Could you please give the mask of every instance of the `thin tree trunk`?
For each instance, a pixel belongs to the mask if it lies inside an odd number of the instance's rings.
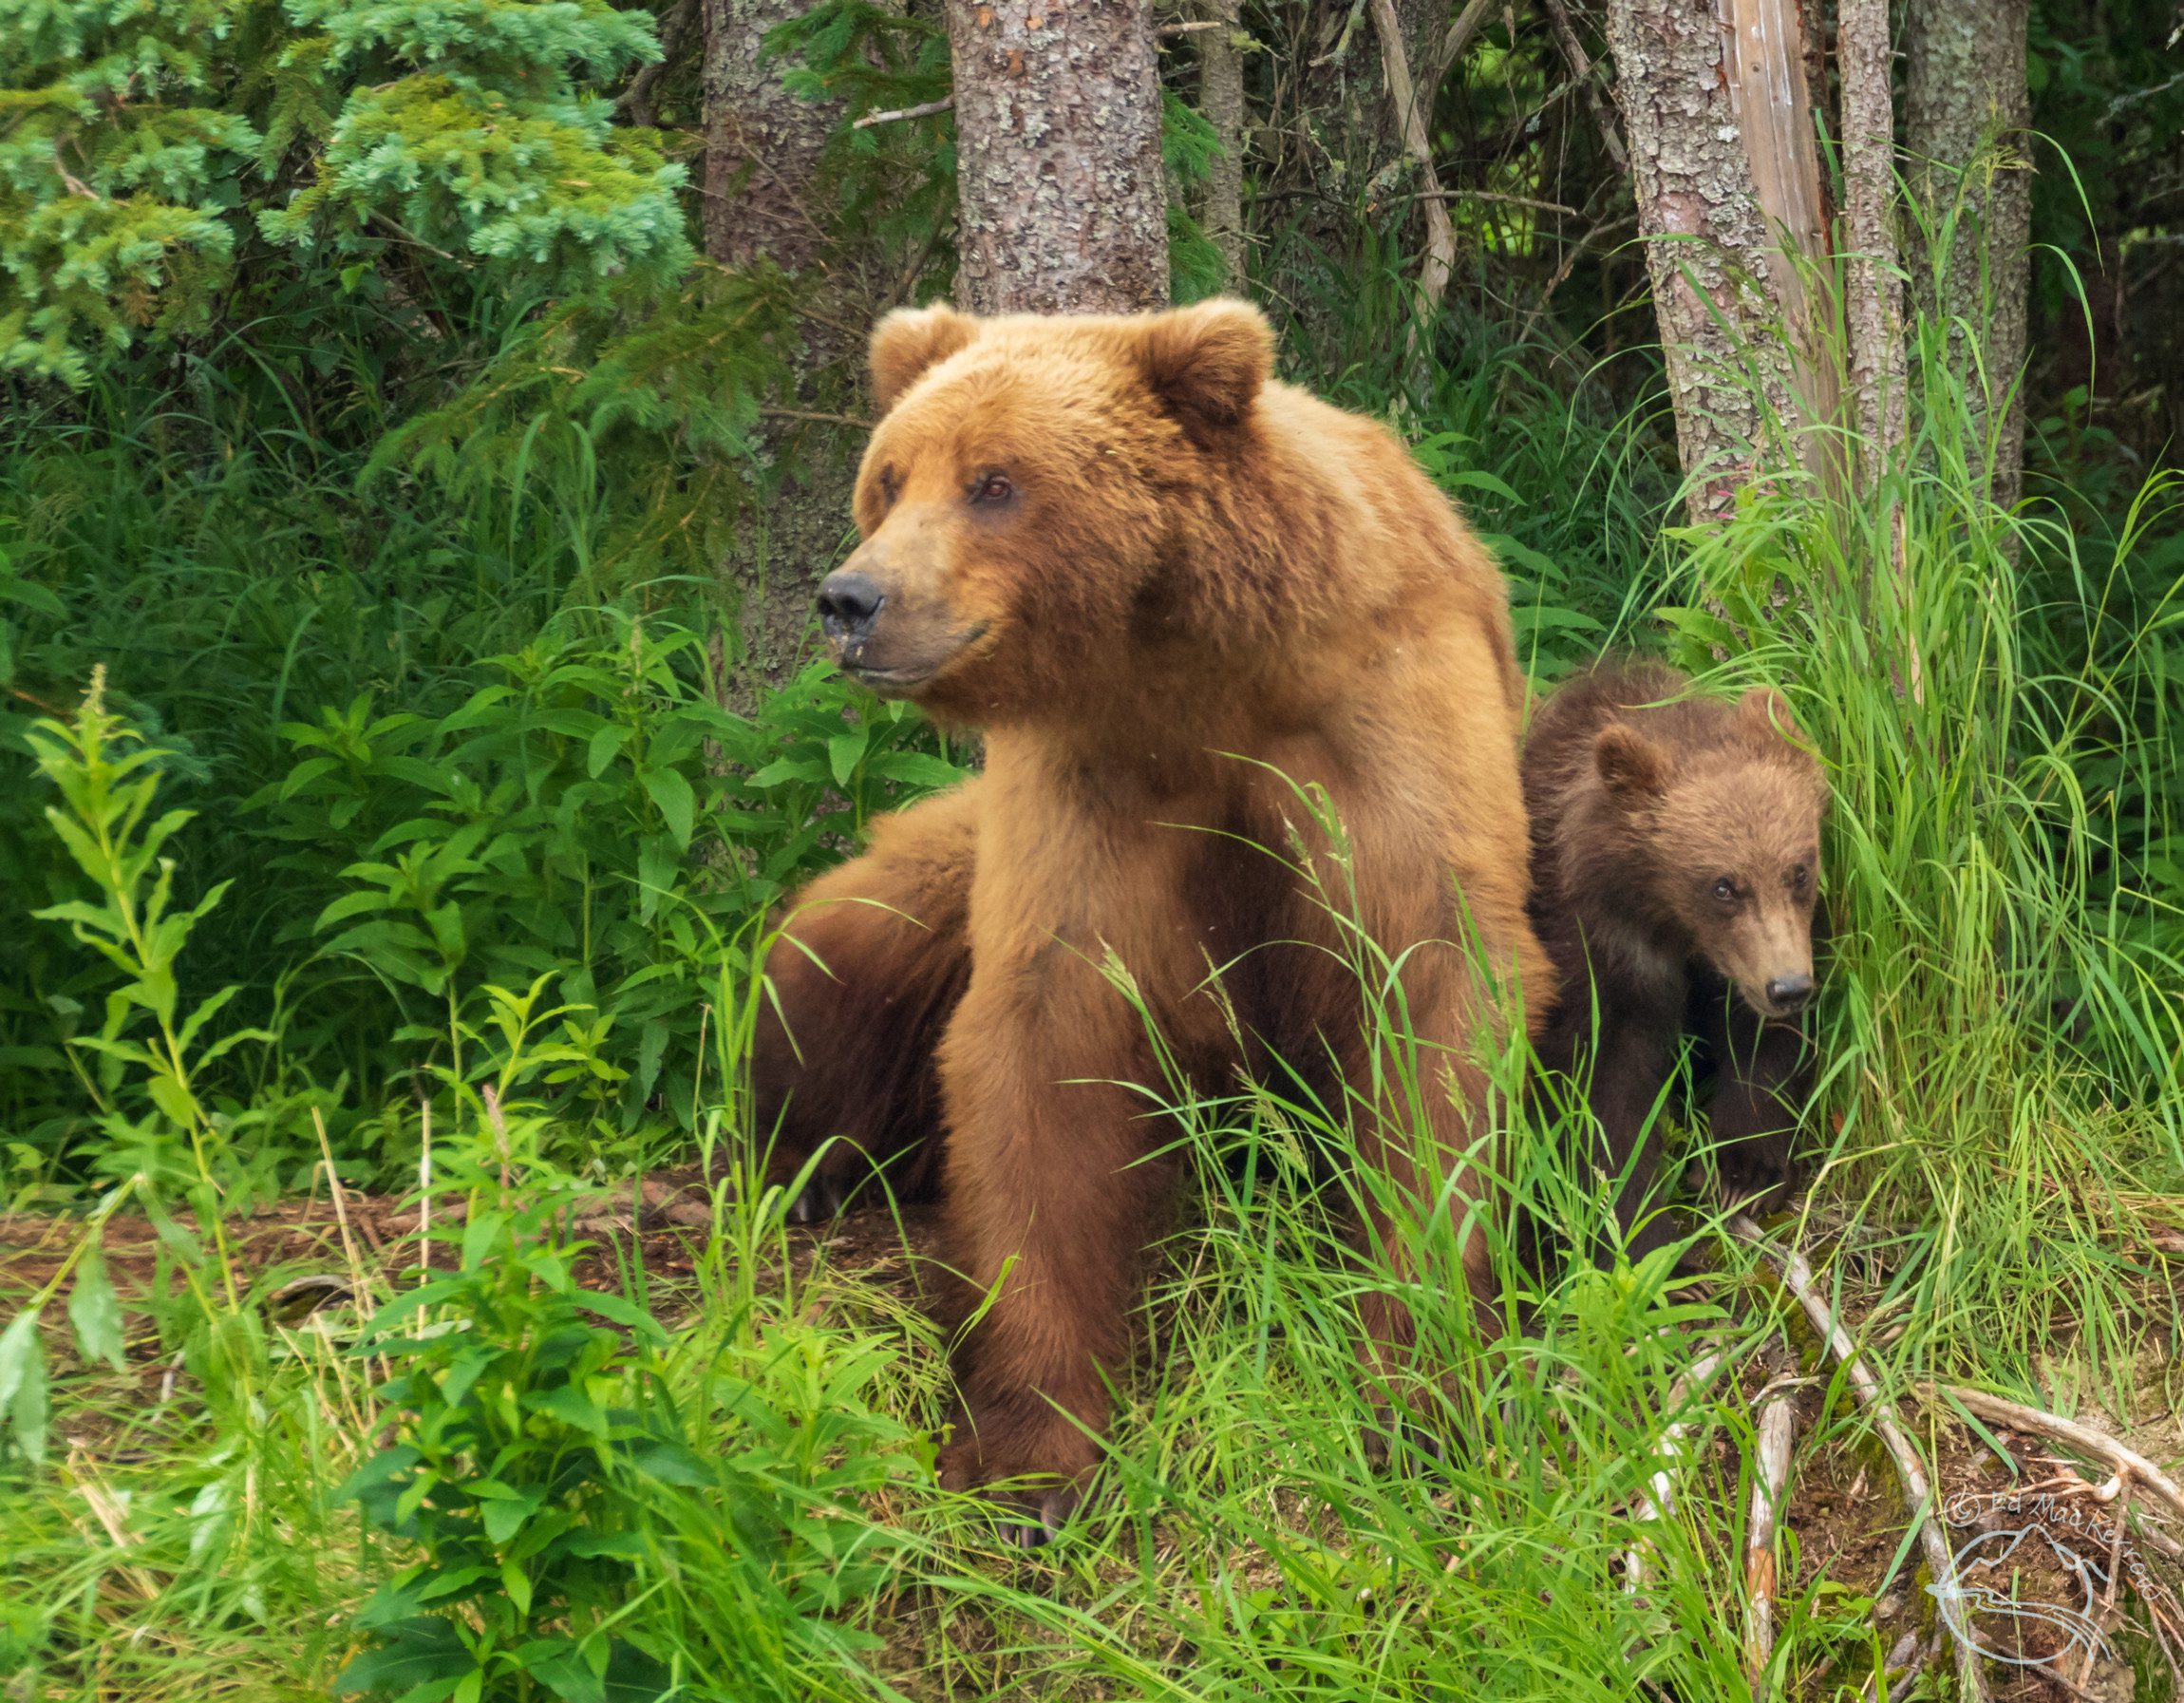
[[[1210,16],[1219,27],[1199,34],[1199,112],[1217,138],[1220,152],[1210,161],[1202,193],[1200,223],[1222,257],[1224,290],[1241,293],[1248,279],[1242,204],[1244,105],[1241,47],[1244,44],[1236,0],[1215,0]]]
[[[1844,293],[1847,317],[1848,374],[1853,390],[1861,493],[1869,493],[1903,440],[1906,427],[1904,323],[1900,261],[1893,220],[1896,183],[1889,0],[1839,0],[1837,51],[1841,102],[1841,169],[1844,191]]]
[[[1403,24],[1393,0],[1369,0],[1389,97],[1405,151],[1410,155],[1417,172],[1426,230],[1426,251],[1420,276],[1419,298],[1408,343],[1414,355],[1419,345],[1419,327],[1430,324],[1440,310],[1454,268],[1457,240],[1433,161],[1427,104],[1433,91],[1420,91],[1413,84],[1405,49]]]
[[[1962,334],[1952,331],[1951,341],[1983,435],[1995,434],[1993,498],[2005,506],[2013,505],[2022,487],[2023,403],[2013,395],[2026,356],[2029,272],[2029,98],[2026,77],[2027,0],[1909,0],[1906,14],[1906,131],[1919,201],[1938,238],[1950,207],[1958,208],[1951,253],[1927,252],[1916,280],[1923,305],[1981,333],[1984,359],[1976,369]]]
[[[705,31],[702,85],[706,137],[702,218],[706,255],[725,267],[744,267],[765,258],[788,272],[812,272],[827,254],[830,234],[812,200],[814,180],[828,135],[842,116],[838,103],[801,100],[783,85],[784,63],[763,52],[766,32],[808,10],[808,0],[702,0]],[[743,656],[734,668],[717,636],[711,659],[729,702],[746,706],[758,690],[782,682],[801,658],[812,619],[814,589],[838,555],[848,500],[850,457],[827,428],[769,423],[752,443],[754,460],[766,465],[792,459],[796,478],[761,477],[762,492],[738,520],[719,570],[735,601]],[[848,369],[852,341],[817,319],[807,321],[791,406],[828,410],[840,405],[816,393],[822,371]]]
[[[1840,418],[1840,372],[1833,352],[1838,342],[1831,295],[1815,285],[1831,251],[1803,41],[1803,11],[1798,0],[1727,0],[1731,28],[1725,43],[1731,104],[1737,113],[1760,208],[1777,240],[1766,255],[1773,300],[1790,338],[1792,383],[1801,406],[1802,424],[1831,426]],[[1805,464],[1842,489],[1840,436],[1826,430],[1804,432],[1798,445]]]
[[[947,0],[958,144],[960,299],[975,312],[1128,312],[1164,306],[1168,299],[1165,183],[1160,152],[1161,107],[1151,8],[1122,0]]]
[[[706,255],[723,265],[743,266],[764,255],[785,271],[800,271],[815,260],[826,233],[804,199],[825,142],[841,113],[838,103],[804,101],[783,86],[781,65],[762,53],[765,33],[809,9],[805,0],[704,0],[705,49],[702,83],[706,136],[702,218]]]
[[[1801,25],[1793,0],[1725,0],[1723,14],[1678,0],[1610,0],[1609,28],[1637,203],[1667,368],[1690,515],[1696,522],[1721,518],[1763,462],[1814,454],[1804,425],[1831,418],[1834,399],[1813,354],[1819,339],[1790,248],[1802,256],[1819,252],[1817,166],[1802,68]]]

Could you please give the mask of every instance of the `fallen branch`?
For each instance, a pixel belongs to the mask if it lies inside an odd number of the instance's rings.
[[[2079,1422],[1983,1391],[1960,1386],[1925,1384],[1918,1387],[1925,1398],[1946,1397],[1978,1417],[2025,1433],[2054,1438],[2103,1462],[2120,1478],[2145,1490],[2172,1515],[2184,1520],[2184,1490],[2149,1460],[2118,1441]]]
[[[866,115],[853,122],[851,128],[860,130],[886,123],[926,117],[951,110],[953,104],[953,95],[941,99],[898,109],[891,109]]]
[[[1691,1427],[1681,1419],[1671,1421],[1663,1433],[1658,1466],[1649,1480],[1648,1490],[1641,1496],[1635,1518],[1640,1524],[1664,1521],[1674,1511],[1675,1471],[1685,1453],[1684,1442]],[[1714,1351],[1700,1356],[1671,1387],[1665,1410],[1671,1414],[1682,1412],[1696,1392],[1704,1389],[1723,1363],[1723,1355]],[[1635,1591],[1644,1581],[1646,1570],[1642,1546],[1635,1542],[1626,1556],[1626,1589]]]
[[[1776,1538],[1781,1523],[1796,1429],[1795,1393],[1793,1389],[1778,1389],[1761,1400],[1755,1434],[1753,1496],[1747,1523],[1745,1574],[1751,1617],[1747,1647],[1747,1670],[1756,1696],[1759,1693],[1775,1646],[1774,1610],[1777,1586]]]
[[[1841,1364],[1859,1405],[1865,1410],[1896,1468],[1932,1579],[1932,1586],[1955,1646],[1960,1694],[1972,1703],[1983,1703],[1987,1695],[1978,1656],[1955,1621],[1953,1607],[1959,1587],[1953,1559],[1934,1508],[1935,1498],[1919,1453],[1900,1427],[1892,1405],[1817,1291],[1810,1265],[1795,1248],[1779,1252],[1749,1216],[1741,1212],[1729,1220],[1729,1232],[1778,1265],[1782,1280],[1817,1331],[1829,1353]]]
[[[1884,1674],[1890,1677],[1891,1697],[1906,1693],[1921,1668],[1938,1653],[1942,1633],[1938,1630],[1922,1645],[1915,1632],[1906,1633],[1892,1649],[1881,1669],[1869,1678],[1861,1692],[1861,1703],[1875,1703]]]

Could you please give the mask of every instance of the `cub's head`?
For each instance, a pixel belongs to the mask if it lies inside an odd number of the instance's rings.
[[[1256,309],[1224,299],[1163,313],[1123,317],[972,317],[944,306],[890,313],[874,331],[870,362],[880,419],[863,457],[854,503],[862,544],[819,588],[819,610],[827,639],[842,668],[885,695],[908,697],[952,718],[987,722],[1051,705],[1072,687],[1089,691],[1130,633],[1133,614],[1161,596],[1160,574],[1174,566],[1177,505],[1245,433],[1271,367],[1272,336]]]
[[[1628,812],[1657,888],[1649,898],[1687,929],[1696,954],[1719,972],[1755,1011],[1767,1017],[1792,1017],[1810,1002],[1814,991],[1813,923],[1819,881],[1819,832],[1827,797],[1824,777],[1779,693],[1757,688],[1733,708],[1720,707],[1719,737],[1688,748],[1655,737],[1629,722],[1610,722],[1596,734],[1593,754],[1601,781]]]

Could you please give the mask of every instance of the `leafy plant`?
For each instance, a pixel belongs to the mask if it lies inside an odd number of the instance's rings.
[[[546,1234],[558,1204],[551,1199],[528,1206],[484,1205],[462,1227],[459,1269],[404,1293],[377,1312],[353,1351],[403,1368],[378,1393],[399,1417],[399,1439],[365,1463],[339,1493],[357,1502],[371,1525],[425,1552],[382,1585],[356,1618],[373,1643],[346,1669],[337,1691],[380,1690],[420,1700],[453,1696],[471,1703],[547,1693],[574,1703],[659,1697],[670,1682],[666,1669],[617,1629],[643,1549],[631,1501],[630,1479],[681,1455],[655,1390],[660,1327],[624,1297],[578,1289],[572,1267],[583,1249]]]

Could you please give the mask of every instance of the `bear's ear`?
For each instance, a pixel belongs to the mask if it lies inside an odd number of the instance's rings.
[[[1271,371],[1274,338],[1263,314],[1254,307],[1239,300],[1221,298],[1154,315],[1142,324],[1140,359],[1147,383],[1165,406],[1187,423],[1224,428],[1239,423],[1248,413]]]
[[[1772,688],[1757,687],[1746,691],[1739,702],[1739,713],[1748,732],[1762,738],[1777,737],[1798,744],[1804,744],[1804,736],[1782,694]]]
[[[876,405],[881,415],[890,410],[900,397],[927,369],[969,345],[977,336],[978,321],[942,303],[923,309],[892,311],[878,322],[872,334],[869,358]]]
[[[1656,795],[1666,789],[1670,763],[1666,752],[1647,736],[1624,723],[1610,723],[1600,729],[1594,741],[1594,763],[1603,782],[1615,793],[1632,799]]]

